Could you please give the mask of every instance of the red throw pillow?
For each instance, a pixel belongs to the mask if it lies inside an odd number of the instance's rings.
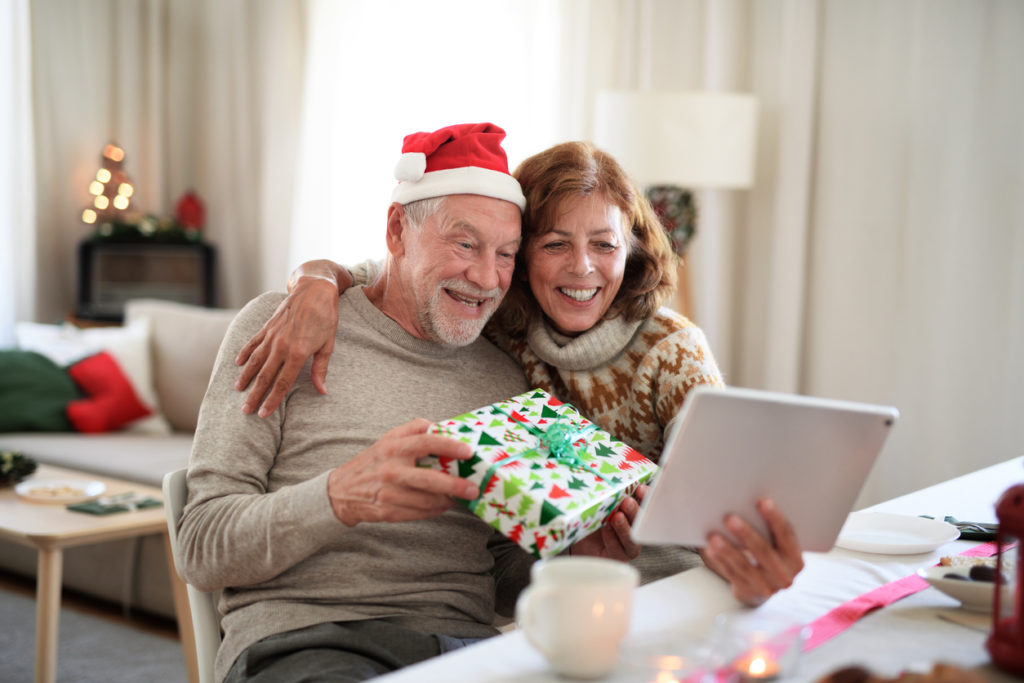
[[[141,401],[120,366],[111,354],[104,351],[77,362],[68,368],[68,373],[88,397],[71,401],[66,406],[66,415],[77,432],[96,433],[117,430],[128,423],[151,414],[151,410]]]

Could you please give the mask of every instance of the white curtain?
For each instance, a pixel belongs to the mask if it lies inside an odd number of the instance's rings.
[[[32,145],[33,130],[30,105],[31,71],[28,0],[11,0],[0,5],[0,149],[5,151],[0,157],[0,348],[13,344],[14,323],[19,320],[32,320],[35,315],[35,275],[34,260],[25,257],[35,251],[34,160]]]
[[[763,115],[758,178],[745,203],[733,254],[724,254],[738,296],[719,302],[731,324],[714,332],[732,339],[723,361],[732,383],[897,405],[903,414],[859,502],[873,502],[1024,453],[1024,355],[1019,352],[1024,336],[1024,92],[1024,4],[1010,1],[835,2],[757,2],[742,7],[750,35],[743,52],[751,67],[750,89],[761,99]],[[697,290],[698,305],[714,294]]]
[[[347,263],[384,255],[384,221],[394,183],[393,168],[400,155],[403,135],[453,123],[487,121],[500,125],[509,132],[505,142],[511,165],[557,140],[557,74],[546,67],[557,63],[560,27],[557,5],[541,0],[507,0],[483,3],[472,0],[450,0],[442,4],[411,0],[334,2],[330,0],[312,0],[308,13],[308,49],[290,255],[292,268],[307,259],[330,256]]]
[[[132,204],[145,213],[170,216],[179,197],[192,188],[206,204],[206,239],[218,248],[217,287],[221,306],[239,306],[277,277],[262,278],[261,269],[286,271],[285,249],[292,184],[298,95],[302,84],[289,69],[302,62],[303,5],[285,0],[205,2],[201,0],[141,0],[135,3],[112,0],[36,0],[31,3],[34,86],[35,155],[39,181],[36,196],[38,248],[22,247],[18,253],[39,265],[37,317],[49,321],[66,316],[76,294],[76,244],[91,231],[79,218],[89,199],[87,187],[98,167],[103,146],[112,139],[126,150],[124,169],[137,188]]]

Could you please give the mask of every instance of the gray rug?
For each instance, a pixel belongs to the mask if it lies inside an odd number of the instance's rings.
[[[178,641],[83,613],[63,606],[60,613],[57,680],[62,683],[112,683],[145,681],[159,683],[188,683],[182,650]],[[35,649],[35,601],[30,597],[0,590],[0,683],[32,683]]]

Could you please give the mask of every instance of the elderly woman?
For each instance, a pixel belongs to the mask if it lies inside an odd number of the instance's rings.
[[[662,305],[673,289],[676,258],[658,218],[644,196],[612,157],[586,142],[561,143],[524,161],[515,172],[528,201],[513,285],[484,334],[520,362],[529,382],[572,404],[594,422],[657,462],[670,426],[690,389],[698,385],[722,386],[723,379],[702,331],[690,321]],[[245,365],[237,386],[242,390],[256,377],[243,409],[250,413],[265,394],[260,415],[272,413],[311,354],[313,381],[322,392],[337,321],[336,291],[373,280],[376,264],[364,263],[351,272],[330,261],[312,261],[295,270],[289,282],[290,295],[264,329],[243,348],[236,362]],[[788,521],[770,500],[758,504],[773,538],[766,539],[733,514],[724,521],[742,547],[714,532],[700,553],[706,564],[729,582],[737,599],[755,605],[790,584],[803,565],[799,543]],[[649,547],[635,561],[646,582],[694,565],[694,554],[681,548]],[[636,501],[627,500],[603,533],[628,537],[628,520],[634,517]],[[641,549],[626,548],[631,556]]]

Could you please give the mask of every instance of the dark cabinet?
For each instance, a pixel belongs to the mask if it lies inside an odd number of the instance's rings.
[[[125,243],[88,240],[79,245],[79,264],[78,299],[75,312],[78,318],[119,322],[123,319],[123,310],[126,300],[138,298],[153,298],[211,307],[216,305],[214,279],[215,249],[210,245],[202,243]]]

